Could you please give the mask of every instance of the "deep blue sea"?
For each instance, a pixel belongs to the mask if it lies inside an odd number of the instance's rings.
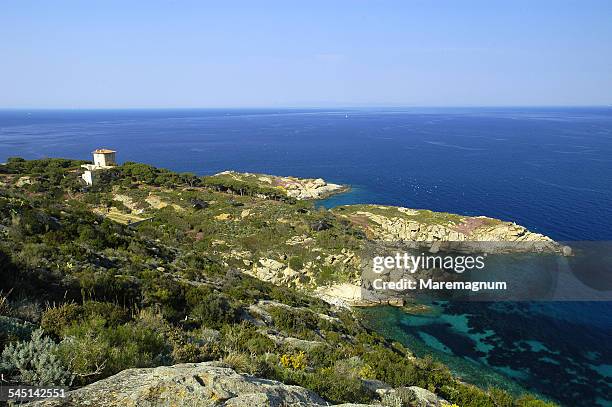
[[[181,171],[209,174],[228,169],[305,177],[321,177],[334,182],[353,185],[352,192],[324,201],[325,206],[352,203],[380,203],[474,215],[484,215],[513,221],[562,241],[612,240],[612,107],[594,108],[348,109],[326,110],[31,110],[0,110],[0,163],[13,155],[26,158],[59,157],[90,159],[90,151],[101,146],[118,150],[118,161],[137,161]],[[409,315],[396,309],[380,308],[363,311],[372,327],[409,345],[418,354],[434,353],[467,380],[506,386],[517,393],[525,389],[549,396],[566,405],[612,405],[612,304],[599,302],[561,303],[437,303],[430,314]],[[505,384],[509,376],[521,387]]]

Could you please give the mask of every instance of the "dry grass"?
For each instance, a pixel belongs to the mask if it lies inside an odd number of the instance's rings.
[[[11,293],[12,292],[12,288],[5,294],[2,289],[1,291],[0,289],[0,315],[2,315],[6,316],[10,314],[10,306],[8,301],[8,297]]]
[[[222,359],[224,364],[238,372],[248,372],[250,367],[251,363],[249,356],[243,353],[231,352]]]
[[[112,210],[102,215],[116,222],[126,225],[141,222],[151,218],[146,218],[131,214],[126,214],[119,211],[114,208],[110,208]]]

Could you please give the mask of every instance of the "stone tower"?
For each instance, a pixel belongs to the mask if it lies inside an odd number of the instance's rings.
[[[99,167],[108,167],[116,165],[115,156],[116,151],[108,149],[97,149],[92,152],[94,160],[94,166]]]
[[[96,172],[102,170],[110,168],[116,165],[115,155],[117,151],[106,149],[97,149],[92,152],[93,156],[93,160],[94,164],[86,164],[81,166],[87,170],[82,174],[82,178],[86,183],[88,185],[93,185],[96,180]]]

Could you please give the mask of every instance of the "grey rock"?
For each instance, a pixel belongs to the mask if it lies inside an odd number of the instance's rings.
[[[290,406],[305,407],[329,406],[327,402],[313,392],[298,386],[287,385],[277,381],[263,379],[244,374],[240,374],[229,368],[221,366],[215,362],[183,364],[153,368],[128,369],[108,378],[67,393],[67,397],[63,399],[37,401],[29,404],[30,406],[49,407],[82,406],[110,407],[121,406],[135,407],[188,406],[194,407],[215,406],[239,407]],[[356,404],[346,404],[344,406],[359,406]]]
[[[415,395],[417,399],[417,405],[424,407],[438,407],[443,406],[449,403],[444,399],[438,396],[432,392],[423,388],[415,386],[410,386],[409,388]]]
[[[573,252],[571,247],[569,246],[563,246],[562,251],[563,256],[569,257],[567,256],[572,256]]]
[[[385,394],[393,391],[393,388],[387,384],[379,380],[371,379],[369,380],[363,380],[363,383],[366,388],[380,395],[384,395]]]

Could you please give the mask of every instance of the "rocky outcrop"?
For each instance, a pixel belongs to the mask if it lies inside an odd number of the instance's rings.
[[[332,195],[347,191],[349,188],[344,185],[329,183],[320,178],[313,179],[309,178],[286,177],[261,174],[242,173],[231,171],[225,171],[214,175],[217,176],[229,176],[238,181],[253,182],[270,187],[276,187],[284,191],[288,197],[294,198],[300,200],[312,200],[323,199]]]
[[[366,297],[369,293],[360,286],[355,284],[345,283],[338,284],[334,284],[317,288],[315,295],[325,301],[340,308],[349,308],[352,306],[359,306],[380,305],[379,299],[367,298]]]
[[[77,406],[115,407],[122,406],[131,407],[190,406],[194,407],[217,406],[233,407],[306,406],[326,406],[330,405],[314,392],[298,386],[287,385],[277,381],[262,379],[239,373],[216,362],[205,362],[141,369],[128,369],[108,378],[68,393],[65,399],[38,401],[28,405],[44,407]],[[345,407],[358,405],[345,403]]]
[[[555,251],[562,252],[562,247],[547,236],[529,231],[524,227],[516,224],[482,216],[474,217],[464,216],[425,210],[417,210],[399,207],[371,205],[354,205],[341,207],[334,210],[336,214],[349,220],[355,225],[365,230],[370,239],[387,242],[425,242],[430,244],[436,242],[487,242],[493,252],[507,247],[511,251],[537,251],[550,252]],[[432,246],[432,252],[440,249],[440,243]]]
[[[254,264],[252,269],[247,271],[252,275],[263,281],[271,282],[278,285],[285,284],[298,280],[301,275],[298,271],[294,270],[290,267],[276,260],[265,258],[260,260]]]
[[[314,295],[330,304],[340,308],[363,307],[386,305],[401,307],[405,306],[405,301],[402,297],[391,295],[386,292],[380,292],[370,289],[366,289],[360,285],[348,283],[340,283],[338,284],[332,284],[327,286],[319,287],[314,291]]]
[[[21,176],[17,181],[15,185],[16,186],[20,188],[25,186],[33,184],[31,177],[27,176]]]
[[[361,263],[361,259],[357,254],[347,249],[343,249],[339,252],[331,253],[327,253],[315,247],[310,249],[320,253],[316,258],[303,264],[299,269],[293,269],[289,264],[287,256],[281,255],[279,260],[268,258],[261,258],[254,262],[245,262],[244,264],[251,267],[240,270],[261,280],[269,282],[278,285],[291,285],[302,288],[312,288],[316,287],[316,274],[321,266],[332,266],[336,267],[340,270],[350,270],[357,271]],[[296,237],[289,240],[287,244],[299,244],[300,237]],[[308,238],[301,241],[302,246],[315,240]],[[290,240],[296,239],[297,243]]]
[[[415,401],[415,405],[426,407],[432,407],[447,406],[451,405],[444,399],[438,396],[432,392],[423,388],[415,386],[411,386],[393,390],[395,392],[410,391],[414,396]]]
[[[275,180],[274,182],[286,189],[288,196],[301,200],[305,200],[322,199],[338,193],[346,191],[347,187],[338,184],[328,183],[324,180],[320,178],[314,179],[300,179],[289,177],[284,177]]]

